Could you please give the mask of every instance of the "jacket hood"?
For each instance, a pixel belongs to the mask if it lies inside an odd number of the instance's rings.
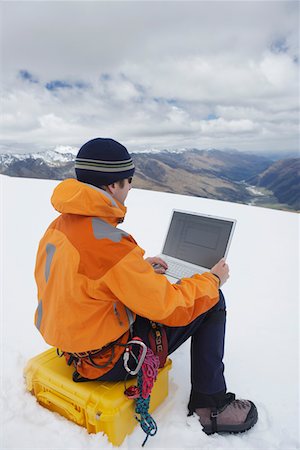
[[[114,224],[122,222],[126,213],[126,207],[120,203],[105,191],[91,185],[80,182],[74,179],[66,179],[59,184],[54,190],[51,200],[52,205],[58,212],[63,213],[76,214],[85,216],[100,217]]]

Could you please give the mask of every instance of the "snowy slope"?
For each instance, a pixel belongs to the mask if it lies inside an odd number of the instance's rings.
[[[196,417],[186,418],[186,405],[189,394],[189,347],[188,342],[173,355],[173,368],[170,374],[170,396],[154,414],[159,427],[158,434],[146,442],[147,449],[247,449],[286,450],[299,448],[299,405],[298,400],[299,366],[298,304],[299,242],[299,223],[297,214],[204,199],[132,189],[127,202],[128,214],[122,228],[132,233],[140,245],[147,250],[147,256],[159,254],[172,208],[191,210],[237,219],[237,225],[228,259],[231,269],[231,278],[224,287],[228,310],[228,322],[225,363],[228,388],[242,398],[249,398],[257,404],[260,418],[255,428],[240,436],[207,436],[202,432]],[[49,222],[57,216],[49,200],[56,181],[17,179],[0,176],[1,190],[1,368],[2,382],[1,401],[2,405],[0,449],[107,449],[113,447],[102,434],[88,435],[85,430],[39,406],[31,395],[25,392],[22,374],[23,368],[30,357],[48,348],[33,325],[33,316],[37,301],[33,271],[38,242]],[[133,434],[126,438],[121,448],[128,449],[140,448],[144,436],[138,425]]]

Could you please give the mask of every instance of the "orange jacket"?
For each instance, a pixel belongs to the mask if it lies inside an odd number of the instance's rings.
[[[219,297],[218,288],[219,280],[209,272],[181,280],[181,284],[171,284],[166,277],[155,273],[151,265],[143,259],[144,252],[130,235],[116,227],[124,218],[127,209],[104,191],[70,178],[60,183],[55,189],[51,200],[54,208],[62,214],[52,222],[40,242],[36,261],[35,276],[38,289],[38,305],[35,316],[35,323],[47,343],[70,353],[81,352],[101,348],[123,336],[122,343],[126,342],[130,325],[134,320],[136,314],[170,326],[184,326],[216,304]],[[118,346],[113,362],[119,358],[124,349]],[[103,373],[113,367],[109,366]]]

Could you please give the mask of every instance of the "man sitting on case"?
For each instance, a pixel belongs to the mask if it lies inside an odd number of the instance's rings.
[[[64,351],[68,362],[75,364],[77,374],[83,378],[103,380],[123,380],[127,374],[123,362],[124,347],[132,335],[140,337],[147,346],[151,345],[149,334],[153,322],[162,324],[169,348],[164,350],[170,355],[191,336],[191,391],[188,408],[190,414],[196,413],[206,434],[217,432],[242,432],[252,427],[257,422],[257,410],[254,404],[247,400],[236,400],[234,394],[227,392],[223,361],[226,312],[224,296],[219,289],[229,278],[229,266],[222,260],[206,273],[182,279],[179,284],[171,284],[163,274],[167,268],[166,262],[156,257],[144,259],[144,252],[129,234],[118,228],[126,213],[124,203],[131,188],[135,168],[132,159],[124,146],[111,139],[96,138],[83,145],[77,156],[75,166],[77,179],[65,179],[55,188],[51,201],[60,216],[50,224],[40,243],[37,256],[35,273],[39,301],[34,322],[47,343]]]

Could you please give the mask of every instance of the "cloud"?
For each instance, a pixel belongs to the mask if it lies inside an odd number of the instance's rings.
[[[298,29],[298,1],[258,2],[215,1],[211,2],[25,2],[4,2],[3,83],[4,87],[2,128],[6,145],[18,143],[43,147],[60,145],[78,147],[86,140],[96,136],[109,136],[122,141],[133,150],[211,146],[236,147],[242,150],[269,149],[281,151],[298,149],[299,98]]]
[[[201,129],[203,133],[217,134],[221,134],[223,136],[229,133],[246,133],[259,132],[259,125],[251,120],[247,119],[231,120],[227,120],[223,118],[219,118],[215,120],[203,121],[201,125]]]
[[[280,52],[277,54],[266,54],[260,65],[261,72],[264,76],[270,88],[274,88],[274,94],[280,92],[284,94],[288,92],[293,93],[297,93],[298,87],[299,77],[299,68],[297,64],[292,60],[290,56],[285,53]]]

